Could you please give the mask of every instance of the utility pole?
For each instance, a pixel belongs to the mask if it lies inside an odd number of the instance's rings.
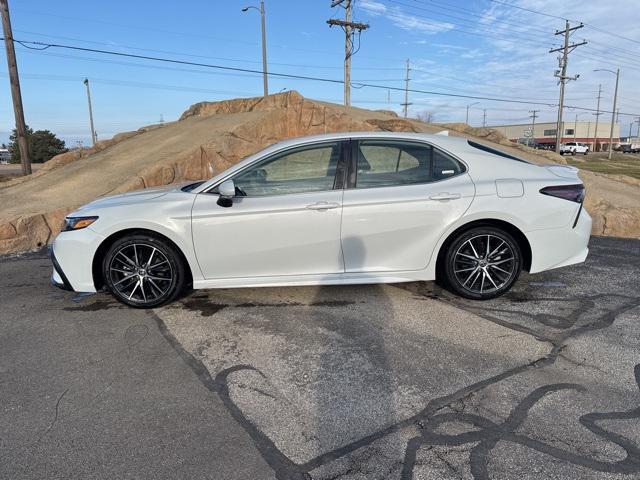
[[[589,112],[580,112],[575,114],[574,127],[574,140],[576,140],[577,134],[577,125],[580,114],[581,115],[587,114]],[[590,122],[588,122],[588,127],[587,134],[585,138],[589,139],[590,133]]]
[[[537,115],[540,110],[534,110],[536,109],[529,111],[530,114],[531,112],[530,118],[532,118],[531,137],[529,137],[529,138],[533,137],[535,141],[535,122],[538,115]],[[529,145],[529,141],[528,139],[527,145]]]
[[[344,105],[349,107],[351,103],[350,94],[350,80],[351,58],[354,53],[353,46],[353,37],[356,30],[360,33],[369,28],[368,24],[356,22],[352,22],[352,6],[353,0],[332,0],[331,7],[335,7],[344,3],[345,13],[345,21],[334,19],[327,20],[327,24],[331,26],[340,26],[345,31],[345,48],[344,71]]]
[[[405,89],[404,103],[401,104],[403,107],[404,118],[407,118],[408,114],[408,106],[412,104],[408,101],[409,80],[410,80],[409,76],[410,68],[410,60],[408,59],[407,58],[406,63]]]
[[[261,0],[260,4],[261,24],[262,48],[263,75],[263,83],[264,97],[268,97],[268,83],[267,60],[266,38],[265,15],[264,1]]]
[[[563,52],[559,59],[559,70],[555,71],[554,76],[559,79],[560,89],[556,134],[556,146],[555,151],[559,154],[562,135],[562,121],[564,101],[565,82],[572,80],[577,80],[579,75],[569,77],[566,73],[569,53],[579,46],[587,44],[586,40],[579,43],[569,44],[570,32],[583,28],[583,24],[571,28],[568,19],[565,25],[565,29],[560,31],[556,31],[555,35],[564,35],[564,43],[563,47],[549,50],[549,53],[558,52]]]
[[[20,152],[22,175],[30,175],[32,171],[26,135],[26,128],[23,109],[17,64],[10,20],[8,5],[8,0],[0,0],[0,11],[2,18],[4,36],[11,91],[14,111],[16,130],[18,147]]]
[[[611,122],[609,142],[608,151],[608,159],[610,160],[612,159],[613,143],[613,135],[615,122],[616,118],[617,96],[620,70],[619,67],[616,71],[616,82],[615,86],[612,113],[612,118]]]
[[[482,124],[483,128],[486,127],[486,115],[487,109],[485,109],[487,108],[483,109],[483,120]]]
[[[597,150],[597,134],[598,130],[599,116],[601,115],[600,110],[600,104],[602,87],[600,83],[599,87],[597,101],[597,105],[596,114],[592,114],[596,116],[595,130],[594,133],[594,152],[598,151]]]
[[[481,102],[477,102],[467,105],[466,106],[466,119],[465,121],[466,125],[469,125],[469,111],[470,107],[471,107],[480,103]]]
[[[97,141],[97,136],[95,131],[93,117],[92,108],[92,104],[90,91],[89,82],[88,78],[85,78],[83,82],[86,87],[88,103],[89,113],[90,126],[91,132],[92,144],[94,147]]]
[[[261,0],[259,8],[252,6],[244,7],[241,11],[246,12],[250,9],[254,9],[260,12],[261,18],[262,51],[263,81],[263,96],[266,98],[268,95],[268,82],[267,59],[266,36],[265,17],[265,13],[264,2],[265,1]]]

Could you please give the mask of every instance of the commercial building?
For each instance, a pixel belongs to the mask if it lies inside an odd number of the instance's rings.
[[[608,149],[610,130],[611,124],[603,121],[598,122],[597,129],[594,121],[583,122],[577,121],[565,121],[563,127],[561,142],[580,142],[588,144],[591,151],[602,151]],[[526,144],[536,144],[550,148],[555,148],[556,138],[556,122],[536,123],[533,129],[531,123],[524,124],[489,126],[514,142]],[[620,128],[619,124],[614,124],[613,139],[613,147],[620,143]]]
[[[8,149],[2,148],[0,148],[0,164],[5,164],[9,163],[11,157],[10,153]]]

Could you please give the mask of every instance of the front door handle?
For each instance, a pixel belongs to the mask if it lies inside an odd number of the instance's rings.
[[[442,201],[447,200],[460,199],[462,194],[458,193],[449,193],[443,192],[441,193],[435,194],[430,196],[429,199],[434,200]]]
[[[312,210],[325,210],[337,208],[341,205],[339,203],[331,202],[321,201],[316,203],[308,205],[306,208]]]

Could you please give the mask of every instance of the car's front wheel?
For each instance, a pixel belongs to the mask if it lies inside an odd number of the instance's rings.
[[[156,307],[171,301],[182,291],[185,285],[185,267],[180,256],[173,245],[166,241],[149,235],[139,234],[132,234],[117,240],[108,250],[103,260],[103,276],[106,286],[118,301],[128,305],[139,308],[149,308]]]
[[[463,297],[478,300],[484,300],[496,297],[508,291],[519,276],[522,266],[522,255],[519,245],[511,235],[502,229],[487,226],[474,228],[462,233],[451,242],[446,252],[444,271],[445,280],[448,287],[455,293]]]

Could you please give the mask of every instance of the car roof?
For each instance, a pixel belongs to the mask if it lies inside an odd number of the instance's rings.
[[[392,132],[370,131],[351,131],[349,132],[342,132],[313,135],[291,138],[277,143],[271,146],[281,148],[302,144],[326,141],[351,139],[355,138],[360,139],[376,139],[381,138],[386,139],[409,140],[416,140],[427,141],[439,145],[462,145],[467,143],[467,139],[463,137],[455,137],[444,134],[433,134],[409,132]]]

